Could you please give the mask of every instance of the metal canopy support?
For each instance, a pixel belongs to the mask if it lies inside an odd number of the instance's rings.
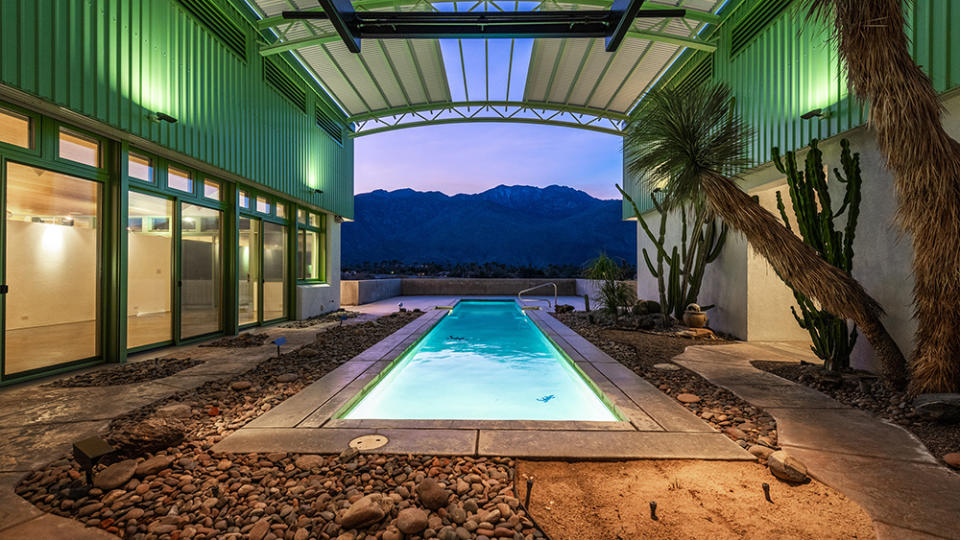
[[[318,0],[318,1],[326,16],[330,21],[348,49],[354,53],[360,53],[360,38],[354,34],[354,29],[356,14],[350,0]],[[314,13],[304,14],[300,12],[284,12],[284,18],[299,19],[316,18]]]
[[[608,53],[616,51],[622,42],[637,16],[640,10],[644,0],[615,0],[609,11],[617,16],[617,22],[612,34],[607,37],[605,43],[605,49]]]
[[[685,9],[640,10],[641,0],[618,0],[614,7],[627,2],[622,11],[593,10],[585,11],[480,12],[354,12],[348,0],[319,0],[325,7],[325,12],[303,11],[284,11],[283,16],[289,19],[329,19],[349,50],[355,53],[360,52],[359,41],[363,39],[408,39],[483,38],[503,37],[510,38],[548,38],[607,37],[607,51],[615,51],[629,31],[635,18],[662,18],[685,17]],[[341,11],[344,3],[349,11]]]

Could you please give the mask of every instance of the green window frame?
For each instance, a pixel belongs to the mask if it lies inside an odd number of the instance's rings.
[[[322,283],[327,281],[326,270],[326,215],[305,210],[301,208],[297,212],[298,217],[304,215],[306,223],[297,221],[296,254],[296,275],[298,283]]]

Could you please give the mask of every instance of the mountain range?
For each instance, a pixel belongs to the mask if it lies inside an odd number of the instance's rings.
[[[544,187],[500,185],[481,193],[449,195],[433,191],[427,193],[405,188],[393,191],[377,190],[355,196],[355,221],[342,224],[342,265],[395,260],[409,264],[433,262],[446,263],[495,262],[514,265],[541,267],[551,264],[582,264],[603,252],[618,260],[635,261],[636,225],[621,220],[621,201],[598,199],[573,188],[555,185]]]

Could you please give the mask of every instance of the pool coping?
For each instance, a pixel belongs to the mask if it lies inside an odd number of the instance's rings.
[[[523,310],[579,370],[607,403],[614,405],[623,422],[491,420],[349,420],[334,417],[372,382],[381,379],[395,362],[448,313],[449,309],[432,309],[214,445],[214,453],[282,452],[303,453],[340,453],[352,439],[362,435],[378,434],[387,436],[390,442],[370,453],[488,456],[503,456],[552,459],[676,459],[755,460],[753,456],[698,417],[544,311],[531,309]]]

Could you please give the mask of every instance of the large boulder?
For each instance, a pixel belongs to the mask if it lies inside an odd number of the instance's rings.
[[[960,393],[929,393],[918,395],[913,401],[913,405],[919,415],[927,419],[944,423],[949,423],[960,422]]]
[[[393,500],[378,493],[374,493],[365,496],[353,503],[341,516],[341,524],[342,528],[347,530],[366,526],[380,521],[393,509]]]
[[[159,455],[150,458],[140,463],[136,468],[135,474],[140,477],[153,475],[169,467],[175,459],[173,456]]]
[[[782,480],[793,483],[804,483],[810,480],[806,468],[800,461],[787,455],[783,450],[773,452],[768,456],[767,460],[770,471],[773,475]]]

